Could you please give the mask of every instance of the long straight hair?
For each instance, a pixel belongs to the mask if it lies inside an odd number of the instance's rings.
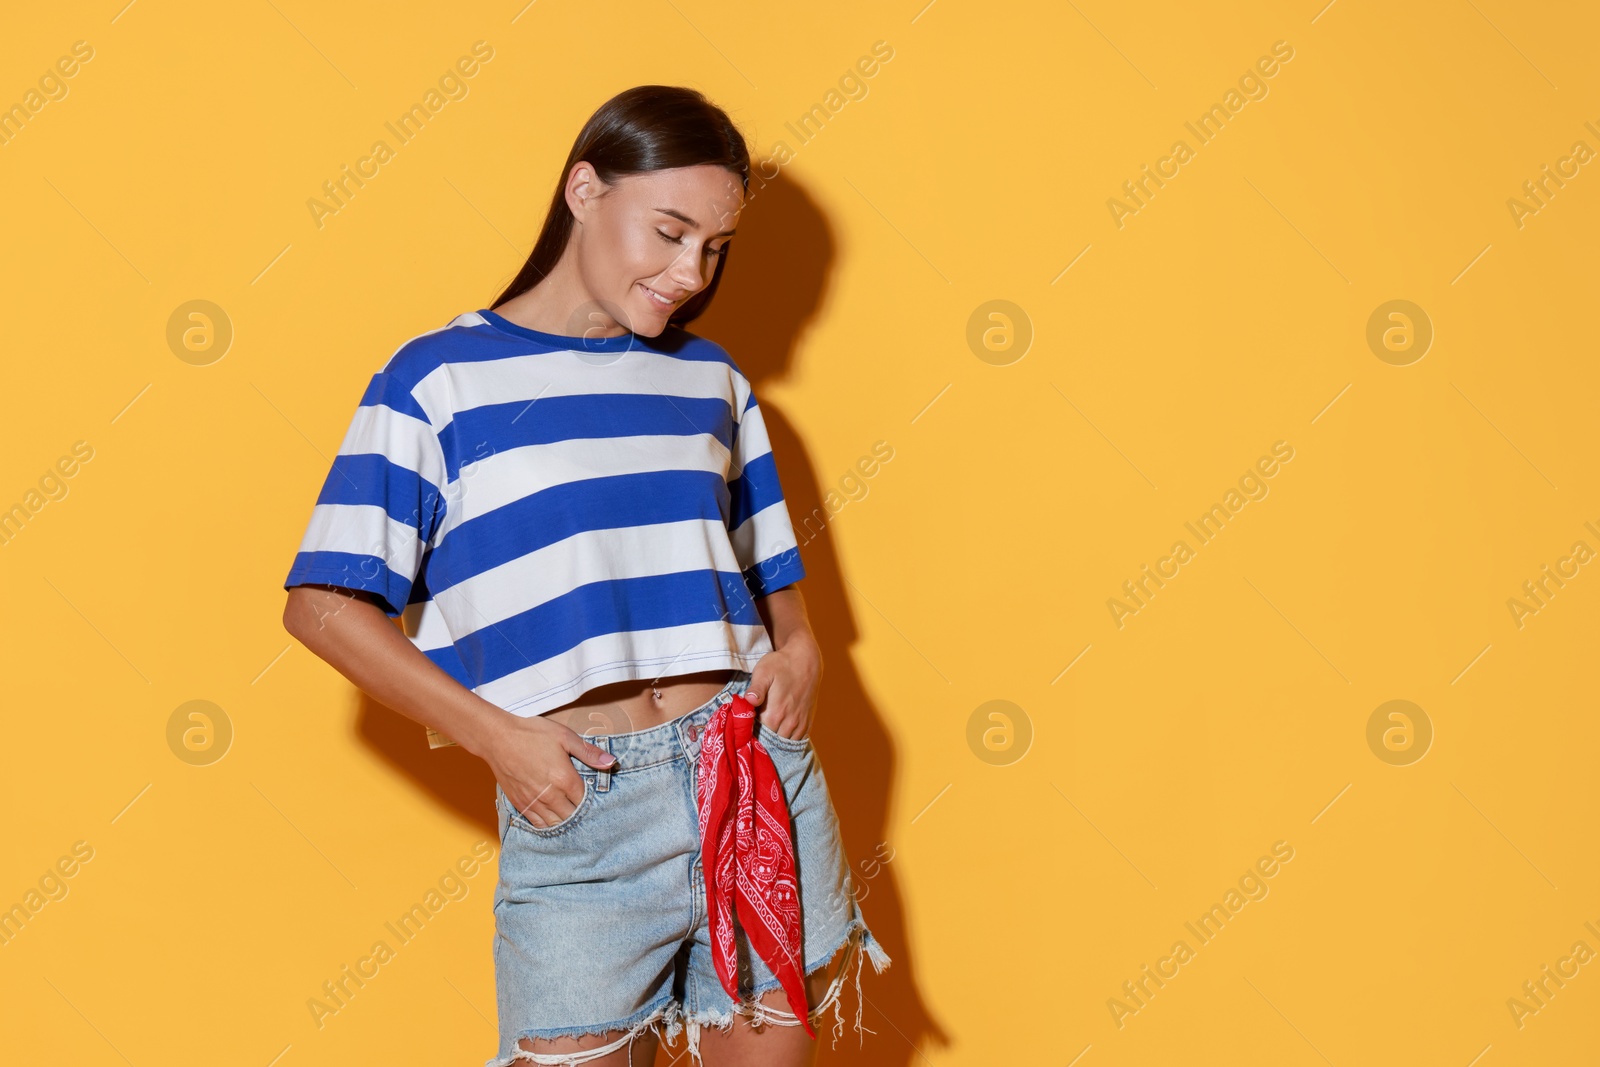
[[[698,91],[687,87],[644,85],[625,90],[608,100],[591,116],[576,139],[559,176],[551,204],[533,250],[515,278],[492,304],[491,309],[533,288],[553,270],[567,246],[575,220],[565,198],[565,187],[573,166],[580,160],[590,162],[600,180],[608,185],[627,175],[706,164],[719,165],[738,175],[748,195],[750,160],[747,143],[728,115]],[[682,326],[700,316],[716,293],[731,250],[731,239],[719,255],[709,284],[684,303],[668,320],[669,325]]]

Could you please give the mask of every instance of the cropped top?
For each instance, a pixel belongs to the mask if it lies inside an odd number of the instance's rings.
[[[534,331],[484,308],[405,342],[371,378],[318,496],[283,588],[315,582],[375,593],[417,647],[462,685],[504,710],[529,717],[553,710],[608,682],[657,678],[723,668],[749,670],[774,646],[753,601],[805,577],[759,405],[751,384],[720,345],[673,326],[657,337],[574,338]]]

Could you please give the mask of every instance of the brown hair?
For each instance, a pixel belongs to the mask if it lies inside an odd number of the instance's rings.
[[[565,185],[573,167],[580,159],[592,164],[599,179],[606,184],[631,174],[709,164],[721,166],[738,175],[747,194],[751,159],[747,143],[728,115],[698,91],[687,87],[644,85],[628,89],[609,99],[593,114],[577,136],[560,175],[550,207],[533,250],[515,278],[491,305],[491,309],[535,287],[553,269],[567,246],[575,219],[565,200]],[[731,240],[718,257],[710,283],[688,300],[669,318],[669,325],[682,326],[702,314],[716,292],[731,249]]]

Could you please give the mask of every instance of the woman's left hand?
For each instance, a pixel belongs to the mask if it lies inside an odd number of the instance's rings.
[[[751,682],[743,696],[756,707],[759,721],[785,739],[798,740],[809,736],[821,675],[821,651],[811,642],[792,641],[781,648],[764,655],[753,669]]]

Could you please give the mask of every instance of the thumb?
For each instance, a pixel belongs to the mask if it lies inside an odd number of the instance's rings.
[[[614,767],[616,760],[615,756],[601,748],[588,742],[579,740],[574,749],[570,750],[572,754],[586,764],[597,769],[605,770]]]
[[[744,699],[754,706],[760,706],[764,700],[765,690],[765,686],[764,682],[760,682],[752,681],[743,694]]]

